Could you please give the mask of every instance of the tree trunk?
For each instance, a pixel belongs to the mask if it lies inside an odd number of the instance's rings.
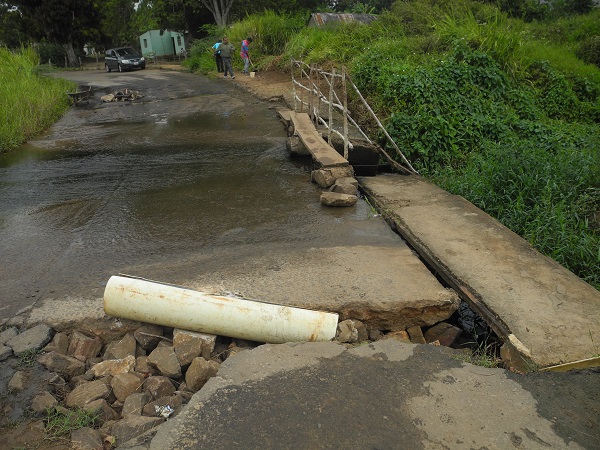
[[[234,0],[201,0],[201,3],[214,15],[215,21],[218,26],[223,26],[227,25],[228,21],[229,12]]]
[[[75,53],[72,42],[67,42],[69,43],[62,44],[67,56],[67,62],[69,67],[79,67],[80,65],[79,60]]]

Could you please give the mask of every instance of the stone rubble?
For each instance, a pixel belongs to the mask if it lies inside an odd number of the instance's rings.
[[[131,327],[115,340],[107,342],[105,334],[91,335],[78,330],[56,332],[46,325],[42,324],[20,333],[15,327],[2,331],[0,335],[13,357],[38,351],[37,359],[39,370],[45,371],[37,388],[28,398],[25,410],[30,410],[34,417],[42,417],[53,408],[66,414],[77,409],[95,413],[98,429],[84,428],[71,433],[71,448],[107,448],[124,445],[127,441],[136,442],[151,438],[160,424],[178,414],[196,392],[218,373],[222,361],[240,352],[256,347],[257,343],[147,324],[141,324],[133,332]],[[447,323],[441,323],[429,328],[424,334],[419,326],[405,330],[390,332],[369,326],[358,320],[346,319],[338,324],[337,341],[350,345],[381,339],[390,339],[450,346],[462,331]],[[14,371],[7,385],[9,393],[16,395],[24,391],[31,382],[27,369]],[[352,187],[352,181],[343,181]]]

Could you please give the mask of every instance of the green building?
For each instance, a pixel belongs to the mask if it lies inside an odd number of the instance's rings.
[[[183,35],[182,33],[166,30],[151,30],[142,34],[139,38],[142,55],[146,57],[177,56],[185,53],[185,47]]]

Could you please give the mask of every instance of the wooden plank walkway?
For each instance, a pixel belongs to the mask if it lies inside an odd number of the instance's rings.
[[[323,139],[311,120],[307,113],[296,113],[293,111],[289,111],[289,117],[294,126],[295,132],[311,154],[314,160],[324,168],[341,167],[345,167],[349,165],[348,161],[344,158]],[[280,111],[280,117],[284,117]],[[287,116],[287,112],[284,114]]]

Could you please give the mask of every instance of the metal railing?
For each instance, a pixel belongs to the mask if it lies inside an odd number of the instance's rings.
[[[350,123],[368,143],[373,144],[373,142],[354,119],[348,108],[348,87],[352,88],[360,100],[385,136],[388,142],[395,150],[404,163],[400,164],[383,149],[379,148],[380,152],[393,167],[402,172],[409,173],[418,173],[413,167],[394,141],[356,86],[352,81],[344,66],[339,73],[334,67],[330,72],[321,69],[313,64],[309,65],[301,61],[291,59],[291,66],[294,106],[295,112],[306,112],[314,122],[325,127],[327,131],[327,140],[331,143],[331,135],[335,134],[342,138],[344,143],[344,157],[348,160],[348,153],[352,146],[348,136],[348,128]],[[342,132],[335,129],[333,125],[334,113],[341,113]],[[323,116],[322,111],[327,108],[327,117]],[[323,84],[327,92],[323,92],[322,87]]]

